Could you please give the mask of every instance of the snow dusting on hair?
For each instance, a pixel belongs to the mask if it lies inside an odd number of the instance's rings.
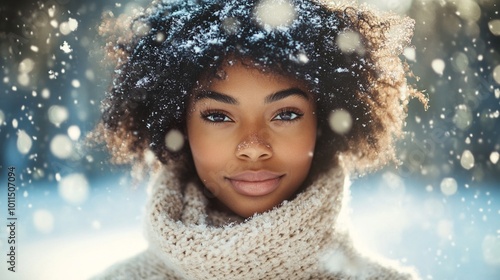
[[[192,91],[200,85],[202,78],[220,78],[220,70],[224,65],[240,60],[264,72],[287,76],[304,82],[316,97],[319,135],[314,156],[313,170],[327,170],[340,156],[348,169],[361,172],[380,167],[394,158],[394,140],[401,135],[408,99],[415,95],[425,102],[423,96],[408,85],[406,80],[407,72],[399,56],[410,42],[413,26],[411,19],[373,11],[348,1],[274,0],[182,0],[164,0],[155,2],[136,17],[121,16],[104,20],[100,30],[108,39],[107,49],[116,66],[113,83],[104,101],[102,122],[96,133],[106,142],[116,162],[141,162],[145,151],[152,150],[161,162],[190,158],[189,144],[174,149],[167,147],[165,138],[170,131],[184,131],[187,102]],[[340,120],[350,120],[348,130],[334,131],[339,125],[331,123],[331,112],[342,112],[343,116]]]

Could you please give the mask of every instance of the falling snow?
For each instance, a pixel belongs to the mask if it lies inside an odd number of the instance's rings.
[[[70,44],[69,46],[68,42],[64,41],[64,42],[60,47],[60,51],[61,49],[64,53],[68,53],[67,54],[72,52],[73,50],[72,51]]]
[[[453,178],[449,177],[442,179],[440,186],[441,191],[444,195],[449,196],[456,194],[458,188],[457,181]]]
[[[497,164],[500,158],[500,156],[499,152],[495,152],[497,151],[491,153],[489,158],[490,160],[493,164]]]
[[[166,135],[165,140],[165,144],[168,149],[175,152],[180,150],[184,145],[184,135],[179,131],[174,129],[174,130],[169,131]]]
[[[446,67],[445,62],[441,59],[434,59],[432,62],[431,66],[435,73],[440,74],[438,75],[443,75],[445,67]]]
[[[460,161],[461,164],[464,169],[469,170],[474,167],[475,162],[474,157],[474,156],[470,150],[465,150],[462,154]]]
[[[348,133],[350,130],[352,126],[353,121],[350,113],[345,110],[336,110],[331,113],[329,119],[329,123],[332,130],[337,133],[342,135]]]
[[[341,50],[345,53],[351,53],[356,52],[360,54],[364,54],[364,50],[362,47],[361,41],[361,37],[358,33],[350,31],[343,33],[341,33],[337,38],[336,42]]]
[[[77,20],[73,18],[68,18],[70,19],[66,22],[62,22],[59,26],[59,29],[62,35],[67,35],[76,30],[78,26],[78,24]]]
[[[35,227],[38,231],[42,233],[47,234],[52,232],[54,227],[54,216],[50,211],[43,209],[39,209],[34,211],[33,218],[33,222]]]
[[[58,127],[69,118],[69,112],[66,107],[61,106],[57,105],[54,105],[50,107],[48,111],[48,115],[49,121],[57,127]]]
[[[288,27],[296,18],[296,12],[294,6],[289,1],[285,0],[280,1],[266,0],[262,0],[256,9],[255,16],[258,22],[267,30],[269,30]]]
[[[76,174],[71,174],[64,177],[59,181],[58,187],[58,191],[60,195],[67,203],[75,205],[80,205],[85,202],[88,198],[89,194],[89,184],[85,176],[79,173],[74,173]]]
[[[500,36],[500,19],[495,19],[490,21],[489,20],[488,26],[491,33],[496,36]]]
[[[67,133],[70,139],[74,141],[76,141],[80,138],[81,132],[80,128],[78,126],[74,125],[73,125],[69,127]]]
[[[73,152],[73,143],[69,137],[65,135],[61,134],[54,136],[53,138],[50,142],[50,150],[55,157],[62,159],[68,159],[71,155]]]
[[[500,179],[500,45],[500,9],[496,1],[434,1],[412,0],[397,1],[366,0],[358,1],[383,10],[409,15],[415,19],[415,36],[410,46],[401,53],[416,77],[408,79],[429,97],[431,107],[425,112],[411,100],[404,135],[398,147],[398,166],[353,182],[354,223],[369,247],[408,264],[414,264],[424,273],[422,279],[458,279],[472,275],[478,279],[497,280],[500,269],[499,183]],[[8,29],[0,40],[1,62],[0,142],[3,147],[0,166],[16,166],[19,221],[27,240],[20,252],[35,259],[42,250],[50,259],[58,252],[71,251],[71,262],[78,260],[79,252],[91,252],[93,244],[102,244],[97,241],[80,243],[91,232],[117,229],[123,234],[131,223],[140,224],[142,202],[128,180],[117,178],[116,167],[108,163],[108,156],[99,149],[82,150],[88,133],[94,128],[100,114],[100,102],[104,97],[112,70],[101,63],[104,44],[96,33],[104,14],[121,20],[136,15],[148,1],[41,1],[20,13],[12,11],[1,16]],[[292,0],[263,0],[255,11],[251,11],[264,32],[256,33],[252,40],[263,40],[268,32],[276,31],[285,32],[302,16]],[[203,44],[221,44],[219,34],[236,34],[240,23],[233,17],[226,17],[220,29],[208,29],[204,36],[177,46],[192,49],[195,56],[204,53]],[[22,263],[31,267],[27,279],[38,278],[43,263],[47,268],[46,279],[72,277],[76,271],[85,277],[97,272],[86,266],[71,271],[61,266],[56,270],[39,259]],[[329,127],[338,135],[347,136],[356,122],[347,109],[349,104],[339,104],[341,108],[328,114]],[[367,50],[362,47],[360,34],[346,30],[332,43],[345,53],[367,54]],[[344,266],[355,275],[359,264],[338,251],[330,251],[322,261],[332,271],[345,271]],[[178,151],[189,144],[179,130],[170,130],[163,142],[170,151]],[[317,58],[297,45],[297,51],[288,57],[299,65],[306,65]],[[123,251],[136,245],[136,238],[127,244],[96,251],[116,252],[109,260],[119,259]],[[151,26],[136,22],[131,25],[136,35],[147,34],[152,31]],[[144,87],[158,82],[153,73],[137,81],[137,87]],[[157,31],[154,36],[158,44],[171,44],[169,33]],[[144,156],[149,164],[155,161],[155,155],[149,149]],[[337,75],[350,73],[349,68],[338,68],[331,72]],[[380,186],[376,187],[371,176],[380,176]],[[63,254],[57,263],[68,262],[68,254]],[[57,239],[57,243],[46,243],[47,237]],[[86,244],[77,250],[69,250],[77,244]],[[0,14],[7,5],[1,3]]]
[[[19,130],[18,135],[17,143],[17,147],[18,151],[22,154],[29,154],[27,153],[31,150],[33,143],[30,136],[23,130]]]

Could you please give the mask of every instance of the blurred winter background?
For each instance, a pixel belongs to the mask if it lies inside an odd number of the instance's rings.
[[[93,129],[99,117],[99,104],[110,81],[110,67],[101,63],[103,41],[96,35],[102,14],[133,13],[137,9],[146,5],[148,1],[72,0],[1,0],[0,5],[0,173],[0,222],[7,224],[7,167],[16,167],[17,201],[17,273],[7,271],[7,230],[2,230],[0,236],[0,279],[84,279],[113,263],[145,248],[146,244],[141,235],[141,216],[146,197],[143,184],[132,184],[127,167],[109,165],[107,154],[99,148],[89,149],[83,143],[87,133]],[[417,101],[411,101],[407,126],[408,135],[401,142],[399,151],[404,164],[397,169],[390,167],[352,182],[352,207],[353,225],[359,244],[403,263],[416,266],[424,279],[500,279],[500,2],[496,0],[369,0],[363,1],[380,8],[408,15],[416,20],[416,29],[412,47],[405,50],[404,56],[419,79],[413,82],[430,97],[430,108],[426,112]]]

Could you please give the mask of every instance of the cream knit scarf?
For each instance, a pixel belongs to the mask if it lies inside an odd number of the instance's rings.
[[[340,168],[334,169],[323,175],[291,201],[286,201],[274,209],[245,220],[211,209],[209,201],[200,188],[192,184],[182,185],[172,171],[164,167],[150,185],[151,192],[146,214],[146,232],[150,247],[141,254],[111,267],[92,279],[276,279],[418,279],[414,271],[368,258],[362,255],[353,247],[346,230],[339,228],[339,221],[341,209],[345,203],[344,174]]]
[[[108,279],[112,279],[128,270],[128,279],[134,279],[133,272],[137,278],[174,279],[414,279],[410,274],[403,274],[394,269],[386,267],[362,257],[351,247],[349,237],[336,229],[336,222],[343,202],[344,175],[339,167],[323,175],[295,198],[265,213],[256,215],[244,221],[215,210],[208,209],[209,202],[200,188],[192,184],[182,186],[171,171],[163,169],[151,186],[151,199],[147,209],[146,231],[150,246],[146,253],[109,271]]]

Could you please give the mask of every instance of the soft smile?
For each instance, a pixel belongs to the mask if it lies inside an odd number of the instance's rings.
[[[239,173],[233,176],[227,177],[233,188],[237,193],[248,196],[263,196],[268,194],[276,190],[284,174],[280,174],[272,172],[266,171],[244,171],[246,172]]]

